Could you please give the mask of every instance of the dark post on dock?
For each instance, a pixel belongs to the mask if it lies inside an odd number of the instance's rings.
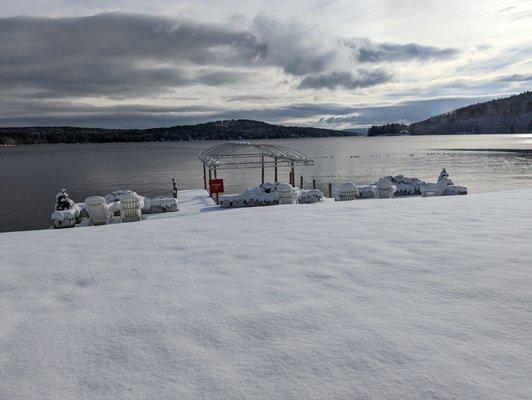
[[[177,199],[177,185],[175,179],[176,178],[172,178],[173,194],[173,198]]]

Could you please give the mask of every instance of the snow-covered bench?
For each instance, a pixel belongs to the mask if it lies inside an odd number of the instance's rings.
[[[223,195],[219,196],[219,205],[224,208],[235,208],[246,207],[247,205],[246,197],[241,194],[239,195]]]
[[[81,213],[81,209],[78,204],[74,204],[71,208],[64,210],[59,210],[55,211],[51,214],[51,218],[53,222],[53,227],[57,229],[65,228],[69,228],[75,226],[75,224],[79,222],[80,217]]]
[[[175,198],[170,198],[156,197],[158,198],[149,199],[145,198],[145,204],[148,200],[150,203],[150,212],[153,213],[176,212],[179,210],[178,204],[178,200]]]
[[[445,195],[447,196],[452,195],[467,195],[468,191],[467,187],[455,185],[454,184],[452,185],[448,185],[447,188]]]
[[[299,190],[298,198],[298,202],[301,204],[306,204],[310,203],[321,202],[323,198],[323,194],[320,190],[316,189],[302,190],[303,189]]]

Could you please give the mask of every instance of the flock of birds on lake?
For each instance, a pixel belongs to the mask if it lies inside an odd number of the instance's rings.
[[[442,153],[433,152],[429,153],[425,153],[424,155],[428,156],[445,155],[450,155],[453,153]],[[390,157],[390,154],[377,154],[373,155],[369,155],[369,158],[373,158]],[[332,159],[336,157],[333,155],[322,155],[321,158],[324,159]],[[360,158],[360,155],[350,155],[349,158]],[[410,153],[406,155],[410,157],[414,157],[417,155],[414,153]]]

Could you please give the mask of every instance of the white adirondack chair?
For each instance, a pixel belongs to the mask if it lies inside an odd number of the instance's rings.
[[[94,225],[104,225],[112,221],[113,216],[112,207],[111,205],[107,204],[104,198],[99,196],[93,196],[85,199],[86,208],[89,216],[90,222]]]
[[[276,186],[276,190],[279,196],[279,204],[294,204],[295,200],[294,192],[294,188],[289,184],[285,183],[278,183]]]
[[[441,196],[445,195],[448,186],[452,184],[452,181],[447,177],[444,176],[439,178],[437,183],[434,185],[429,185],[420,187],[422,197]]]
[[[142,221],[141,206],[138,196],[134,195],[124,195],[119,198],[121,209],[120,213],[121,217],[121,221],[123,222]]]
[[[394,194],[397,190],[397,188],[389,179],[385,178],[380,178],[377,182],[377,186],[371,186],[371,190],[373,191],[375,198],[380,199],[389,198],[393,198]]]
[[[339,201],[347,201],[354,200],[359,196],[359,192],[357,186],[350,182],[346,182],[348,183],[343,183],[340,187],[338,198]]]

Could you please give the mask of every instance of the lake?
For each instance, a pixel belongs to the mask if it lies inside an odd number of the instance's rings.
[[[130,189],[147,197],[171,196],[173,176],[181,189],[203,187],[202,166],[196,156],[203,150],[221,142],[211,141],[191,142],[167,142],[41,145],[0,147],[0,232],[49,228],[56,193],[64,187],[74,201],[80,202],[90,195],[104,195],[116,189]],[[329,182],[337,185],[348,180],[361,185],[374,182],[381,176],[402,174],[434,182],[444,166],[456,184],[467,186],[470,193],[494,191],[532,186],[532,134],[514,134],[510,135],[497,135],[366,137],[260,140],[260,144],[269,142],[292,147],[315,159],[315,166],[296,169],[296,183],[303,175],[305,187],[311,187],[313,178],[324,192]],[[224,178],[226,193],[237,193],[246,188],[260,183],[260,170],[221,170],[218,177]],[[280,171],[280,180],[288,182],[288,170]],[[273,180],[273,170],[267,170],[266,180]]]

